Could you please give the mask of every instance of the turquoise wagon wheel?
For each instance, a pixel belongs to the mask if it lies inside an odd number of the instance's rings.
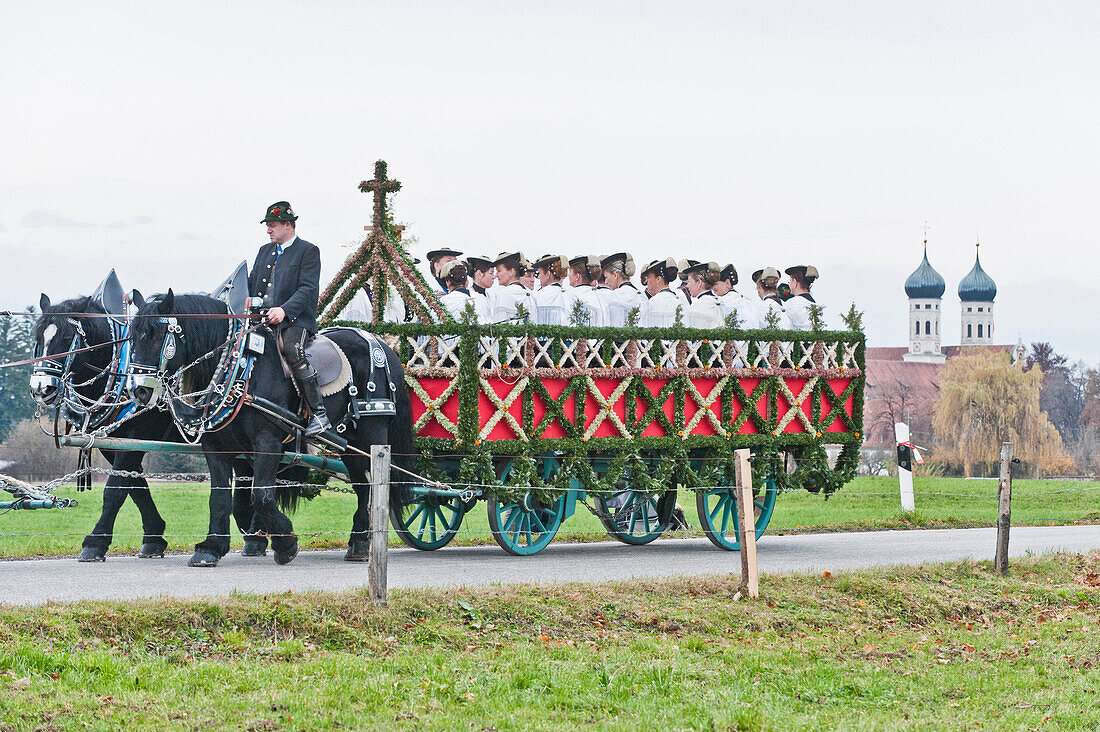
[[[523,556],[536,554],[547,546],[553,539],[563,519],[566,501],[565,495],[548,501],[543,490],[530,490],[515,498],[505,499],[491,498],[488,502],[488,518],[491,532],[495,541],[508,553]],[[547,458],[541,461],[539,473],[545,480],[551,478],[558,468],[558,461],[552,458]],[[507,477],[511,467],[510,462],[502,472],[502,480]]]
[[[420,495],[412,503],[399,507],[391,507],[390,516],[392,525],[403,542],[411,547],[426,551],[438,549],[448,544],[457,534],[466,511],[467,506],[458,496]]]
[[[660,494],[649,494],[628,489],[617,491],[610,496],[601,496],[597,499],[601,521],[610,536],[617,540],[630,545],[645,545],[657,539],[668,527],[671,522],[671,513],[666,502],[671,501],[674,507],[676,494],[675,490]],[[661,521],[662,509],[665,509],[666,520]]]
[[[700,489],[696,492],[697,508],[701,524],[708,539],[721,549],[735,551],[740,549],[737,526],[738,522],[738,509],[736,497],[736,489],[732,487],[717,487],[709,489]],[[763,493],[754,495],[755,532],[757,539],[764,533],[770,521],[778,492],[775,482],[770,478],[765,481]]]

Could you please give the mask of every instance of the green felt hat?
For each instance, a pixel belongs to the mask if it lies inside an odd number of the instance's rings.
[[[287,201],[278,201],[268,207],[265,217],[260,223],[266,223],[274,221],[296,221],[298,218]]]

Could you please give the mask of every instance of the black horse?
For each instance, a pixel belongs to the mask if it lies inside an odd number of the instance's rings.
[[[246,403],[229,422],[203,434],[201,440],[211,476],[209,536],[197,545],[189,566],[215,566],[228,551],[230,500],[225,487],[230,486],[232,458],[240,454],[250,456],[254,475],[252,497],[257,526],[270,537],[276,563],[287,564],[297,555],[298,543],[290,520],[277,506],[273,496],[277,469],[284,450],[284,441],[296,427],[277,415],[295,414],[300,404],[296,389],[284,375],[273,331],[257,325],[247,337],[261,336],[264,346],[253,350],[254,363],[248,380],[247,393],[275,407],[261,410]],[[175,415],[205,413],[204,397],[232,387],[212,383],[229,333],[226,320],[208,317],[228,314],[225,303],[202,295],[175,295],[171,290],[163,297],[140,308],[132,327],[134,369],[159,374],[162,380],[186,389],[192,399],[180,399],[179,393],[167,395]],[[350,421],[342,435],[350,447],[341,454],[358,499],[345,560],[364,561],[368,555],[370,538],[369,448],[376,444],[391,444],[396,466],[409,468],[415,448],[409,399],[398,355],[380,341],[369,342],[356,331],[340,328],[327,334],[344,352],[352,367],[352,383],[358,394],[387,393],[394,383],[395,416],[363,414]],[[355,395],[346,388],[324,400],[329,415],[347,415]],[[405,478],[391,481],[390,505],[401,507],[410,500]],[[154,397],[153,388],[140,384],[133,389],[134,400],[147,405]],[[171,378],[186,367],[183,379]],[[377,352],[379,369],[371,368]]]
[[[41,407],[60,410],[58,417],[79,431],[120,423],[109,431],[110,437],[171,442],[183,442],[168,412],[154,409],[137,410],[129,393],[115,387],[127,375],[114,338],[104,306],[91,297],[77,297],[54,305],[44,293],[39,301],[42,312],[35,325],[36,355],[49,356],[89,347],[93,350],[38,362],[31,380],[32,396]],[[143,473],[144,451],[99,448],[112,470],[105,483],[101,516],[83,541],[79,562],[103,562],[113,539],[115,521],[128,496],[139,509],[143,527],[143,542],[137,556],[144,558],[162,558],[168,545],[163,535],[166,525],[153,500],[145,477],[119,473]],[[266,553],[267,539],[249,531],[254,519],[250,489],[250,466],[243,460],[233,464],[236,475],[233,509],[235,521],[245,536],[244,556],[261,556]],[[293,510],[299,494],[295,490],[281,488],[278,493],[279,506]],[[304,479],[307,471],[298,466],[284,476],[292,481]]]
[[[102,306],[90,297],[79,297],[53,305],[47,295],[42,294],[40,304],[42,312],[35,325],[36,356],[48,356],[90,347],[94,350],[38,362],[31,380],[32,397],[43,407],[59,409],[61,418],[78,429],[112,424],[123,416],[132,401],[126,394],[111,387],[126,376],[118,371],[117,349],[110,342],[115,339]],[[111,472],[104,488],[102,512],[92,532],[85,537],[79,559],[86,562],[103,561],[113,538],[115,520],[127,497],[131,497],[141,513],[144,540],[137,556],[145,558],[163,557],[168,544],[163,535],[166,525],[155,505],[144,477],[121,475]],[[122,422],[110,434],[114,437],[180,441],[169,415],[155,410],[147,410]],[[145,452],[101,449],[113,471],[140,473]]]

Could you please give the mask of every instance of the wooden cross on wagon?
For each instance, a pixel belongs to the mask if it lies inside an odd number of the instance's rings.
[[[372,225],[364,226],[364,230],[371,233],[370,238],[374,239],[385,236],[385,193],[395,193],[401,189],[401,182],[387,178],[387,165],[385,161],[379,159],[375,164],[375,179],[368,181],[362,181],[359,185],[359,190],[364,193],[373,192],[373,206]],[[396,231],[399,239],[405,227],[401,225],[391,225],[390,228]]]

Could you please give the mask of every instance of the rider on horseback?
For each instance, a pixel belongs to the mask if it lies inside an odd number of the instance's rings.
[[[295,224],[297,217],[287,201],[279,201],[268,207],[265,217],[261,222],[266,224],[270,242],[260,248],[249,277],[250,296],[262,298],[268,308],[267,323],[279,326],[280,349],[312,414],[304,432],[310,436],[329,431],[331,426],[326,413],[316,372],[306,357],[305,344],[316,333],[320,269],[319,249],[313,244],[297,237]]]

